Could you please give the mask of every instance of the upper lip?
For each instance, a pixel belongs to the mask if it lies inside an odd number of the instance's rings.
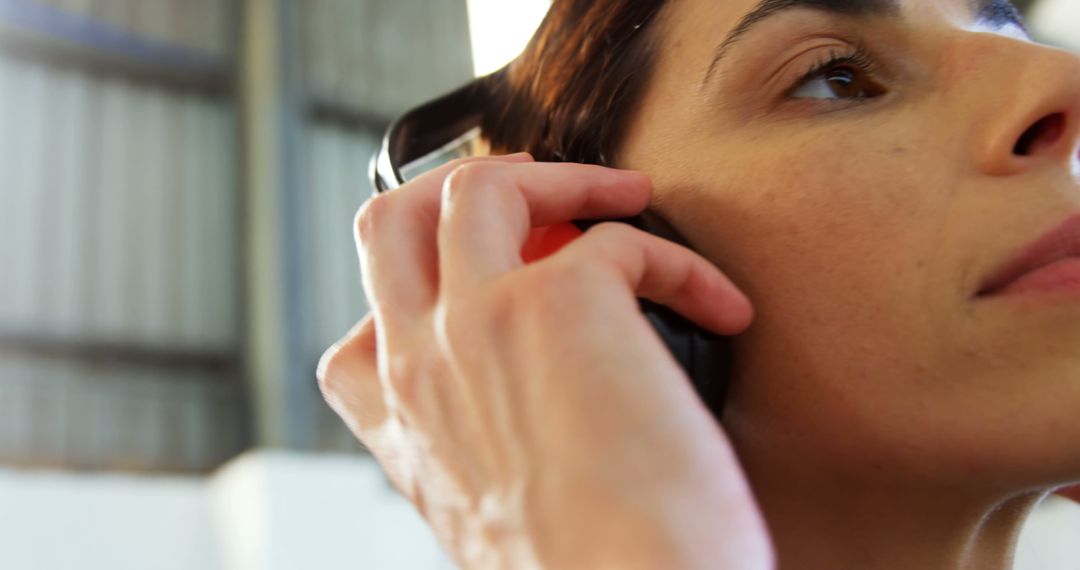
[[[981,296],[994,294],[1025,274],[1068,257],[1080,256],[1080,213],[1075,213],[1057,226],[1022,248],[991,274],[983,283],[977,295]]]

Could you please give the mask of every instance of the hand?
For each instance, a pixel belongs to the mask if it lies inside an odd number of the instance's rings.
[[[526,266],[519,255],[532,227],[588,218],[616,218],[637,214],[648,205],[652,186],[645,175],[588,165],[536,163],[526,154],[461,161],[439,168],[389,193],[369,200],[357,215],[356,231],[364,288],[373,311],[322,357],[319,383],[328,402],[379,461],[393,483],[430,523],[443,546],[464,568],[767,568],[773,557],[764,526],[729,444],[681,370],[638,309],[637,297],[649,298],[720,334],[738,334],[753,318],[750,303],[716,267],[686,248],[619,223],[600,223],[553,255]]]

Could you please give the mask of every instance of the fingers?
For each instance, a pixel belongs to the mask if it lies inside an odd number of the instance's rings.
[[[381,327],[394,331],[405,323],[413,322],[433,305],[439,283],[436,237],[440,206],[440,195],[444,179],[455,169],[474,162],[513,163],[533,160],[527,153],[514,155],[471,158],[453,162],[428,172],[393,191],[373,197],[360,208],[355,221],[355,236],[364,279],[364,288],[376,311]]]
[[[522,265],[521,250],[532,227],[579,219],[629,216],[640,212],[648,205],[652,185],[644,174],[589,165],[569,163],[531,163],[511,164],[475,163],[456,168],[445,181],[438,237],[440,254],[439,269],[443,285],[448,292],[470,290],[480,283]]]
[[[349,334],[325,352],[320,360],[317,373],[320,389],[326,401],[365,448],[375,456],[394,485],[415,500],[415,493],[408,493],[411,469],[408,463],[410,457],[401,455],[400,422],[390,415],[386,391],[377,370],[378,335],[373,314],[369,313]]]
[[[324,353],[319,363],[317,373],[320,388],[327,403],[342,418],[357,437],[366,442],[367,435],[385,422],[388,416],[384,395],[376,369],[376,331],[373,315],[369,313],[350,333]]]
[[[643,211],[651,196],[651,182],[643,174],[590,165],[536,163],[526,154],[461,161],[441,167],[384,196],[369,201],[357,216],[357,236],[368,294],[374,301],[375,317],[382,334],[395,339],[394,330],[426,317],[441,290],[451,296],[474,289],[481,283],[523,265],[521,251],[531,228],[576,219],[625,217]],[[747,327],[753,315],[749,301],[715,266],[686,248],[621,224],[601,224],[567,248],[566,254],[580,257],[579,263],[587,263],[591,255],[604,260],[636,295],[667,305],[707,329],[723,334],[736,334]]]
[[[753,311],[749,300],[716,266],[688,248],[642,231],[623,223],[611,222],[598,224],[550,258],[554,263],[588,263],[606,265],[614,270],[614,275],[639,296],[667,306],[704,328],[720,334],[733,335],[742,332],[752,321]]]

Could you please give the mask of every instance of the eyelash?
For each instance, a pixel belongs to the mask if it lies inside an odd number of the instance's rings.
[[[794,98],[790,95],[810,81],[821,78],[822,74],[832,68],[843,66],[849,66],[868,76],[872,81],[879,66],[864,44],[858,42],[852,51],[833,51],[813,65],[785,92],[785,98]]]

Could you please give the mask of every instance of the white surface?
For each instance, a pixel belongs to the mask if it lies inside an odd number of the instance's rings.
[[[102,476],[53,473],[0,471],[0,568],[7,570],[58,570],[63,569],[100,570],[163,570],[220,569],[203,480],[195,478],[148,478],[112,475]]]
[[[442,553],[433,535],[415,509],[394,492],[373,462],[354,456],[325,456],[264,452],[242,457],[226,467],[212,481],[210,489],[221,539],[224,567],[230,570],[286,570],[308,568],[323,570],[394,570],[405,569],[450,570],[454,568]]]
[[[360,456],[306,455],[264,452],[240,457],[209,478],[112,475],[0,470],[0,567],[4,570],[339,570],[453,570],[419,513],[390,488],[376,465]]]
[[[271,570],[450,570],[454,568],[415,509],[392,490],[374,463],[362,456],[305,455],[280,452],[263,452],[244,455],[209,478],[162,477],[13,471],[0,469],[0,568],[7,570]],[[1080,567],[1080,506],[1054,497],[1041,505],[1022,535],[1015,570],[1075,570]]]

